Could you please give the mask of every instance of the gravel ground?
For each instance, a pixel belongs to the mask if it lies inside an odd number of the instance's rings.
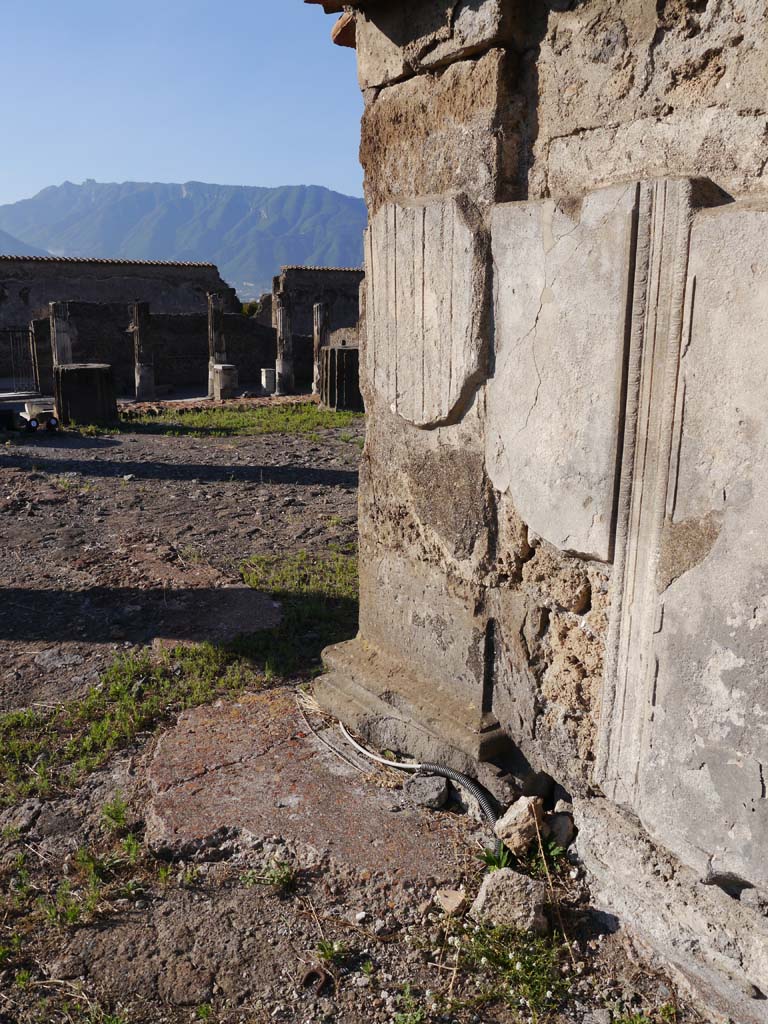
[[[484,874],[477,853],[491,842],[485,828],[453,802],[437,812],[411,805],[392,771],[374,771],[348,749],[338,756],[339,736],[311,706],[297,711],[293,680],[275,680],[267,690],[191,711],[118,753],[71,792],[27,800],[0,812],[0,1024],[180,1024],[202,1020],[259,1024],[275,1021],[401,1024],[533,1021],[521,999],[480,1001],[492,980],[487,964],[465,962],[459,948],[475,934],[465,914]],[[275,603],[243,586],[238,567],[248,556],[353,546],[361,425],[312,435],[196,439],[133,433],[85,438],[74,434],[13,438],[0,449],[0,571],[4,584],[0,623],[0,709],[48,706],[82,695],[119,651],[181,641],[222,640],[276,623]],[[555,872],[554,893],[572,948],[556,962],[565,986],[563,1002],[535,1020],[570,1024],[666,1024],[693,1020],[664,976],[650,969],[625,935],[592,909],[580,866],[561,859]],[[465,893],[464,905],[452,918],[439,906],[439,889]],[[275,864],[288,865],[289,887],[275,875]],[[125,800],[125,810],[104,815],[117,796]]]

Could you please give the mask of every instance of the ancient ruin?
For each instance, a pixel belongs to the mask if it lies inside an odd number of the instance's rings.
[[[214,264],[100,259],[101,258],[8,256],[0,255],[0,328],[24,325],[34,318],[46,315],[50,302],[79,301],[93,303],[122,303],[133,300],[149,302],[156,313],[181,313],[206,312],[206,293],[227,288]]]
[[[768,983],[766,739],[763,455],[768,271],[765,258],[768,23],[762,2],[518,3],[514,0],[373,2],[323,4],[342,13],[335,39],[355,46],[364,101],[361,150],[369,212],[363,318],[363,390],[368,417],[360,500],[361,606],[359,638],[329,650],[318,694],[326,707],[380,745],[473,772],[497,795],[530,791],[536,772],[546,772],[575,803],[579,849],[608,908],[672,964],[717,1019],[764,1022]]]

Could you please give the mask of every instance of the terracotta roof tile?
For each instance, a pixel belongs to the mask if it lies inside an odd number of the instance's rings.
[[[216,268],[216,264],[201,262],[137,260],[78,257],[41,256],[0,254],[0,261],[19,261],[40,263],[49,262],[97,264],[103,265],[160,266],[197,267]]]

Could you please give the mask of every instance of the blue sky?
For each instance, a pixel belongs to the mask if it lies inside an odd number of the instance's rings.
[[[197,181],[249,185],[317,184],[360,196],[362,176],[357,157],[362,102],[356,82],[354,51],[332,45],[329,37],[334,18],[297,0],[0,0],[0,90],[3,118],[3,158],[0,162],[0,204],[27,197],[48,185],[93,178],[99,181]]]

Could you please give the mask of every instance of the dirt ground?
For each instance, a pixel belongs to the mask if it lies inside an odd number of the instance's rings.
[[[453,800],[436,812],[412,802],[392,770],[371,770],[288,677],[266,679],[238,696],[185,710],[158,729],[148,729],[73,787],[17,800],[0,812],[0,1024],[175,1024],[203,1020],[265,1024],[272,1021],[419,1024],[429,1021],[660,1024],[693,1020],[668,979],[645,965],[628,937],[590,907],[587,885],[578,864],[562,856],[553,866],[551,919],[569,938],[545,956],[558,993],[538,1015],[524,1000],[525,986],[487,996],[502,976],[477,951],[478,929],[465,914],[484,876],[478,854],[492,842],[485,827]],[[239,566],[251,556],[354,548],[357,473],[363,425],[311,435],[203,438],[140,434],[19,436],[0,448],[0,571],[3,583],[0,623],[0,710],[47,709],[82,698],[120,652],[208,641],[217,644],[276,626],[282,612],[277,601],[245,586]],[[510,948],[509,959],[536,960],[538,948],[527,939]],[[463,905],[451,916],[441,905],[441,891],[463,894]]]
[[[97,681],[99,671],[117,650],[152,643],[154,639],[219,641],[269,625],[274,614],[269,602],[243,586],[238,566],[252,554],[326,549],[330,544],[349,545],[355,538],[357,471],[361,425],[313,437],[282,435],[222,438],[132,434],[84,437],[72,433],[20,435],[0,450],[0,576],[3,582],[3,610],[0,619],[0,711],[73,697]]]

